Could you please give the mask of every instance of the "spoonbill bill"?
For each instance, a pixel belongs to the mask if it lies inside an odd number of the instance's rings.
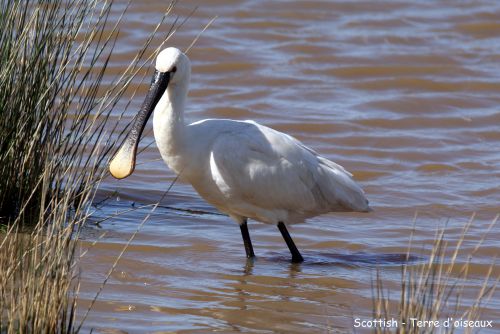
[[[227,214],[239,224],[247,258],[255,257],[246,219],[253,219],[264,223],[277,225],[292,255],[292,262],[302,262],[303,258],[287,230],[287,225],[305,222],[307,218],[330,212],[369,212],[370,208],[361,187],[352,179],[352,175],[341,166],[323,157],[291,136],[249,120],[243,121],[224,119],[207,119],[188,124],[183,120],[191,71],[190,59],[177,48],[169,47],[160,52],[156,60],[156,69],[148,93],[125,141],[110,163],[110,172],[117,179],[127,178],[134,171],[138,143],[147,121],[154,110],[153,124],[155,140],[163,159],[172,170],[190,183],[205,200],[222,212]]]

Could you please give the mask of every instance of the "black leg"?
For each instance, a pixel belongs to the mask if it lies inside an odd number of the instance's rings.
[[[246,257],[250,259],[255,257],[252,244],[249,233],[246,219],[241,225],[240,223],[240,228],[243,240],[246,253]]]
[[[278,225],[277,225],[289,249],[292,255],[292,262],[297,263],[303,262],[303,258],[300,253],[292,239],[284,223],[279,221]]]

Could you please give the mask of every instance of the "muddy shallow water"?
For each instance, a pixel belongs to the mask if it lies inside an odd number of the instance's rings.
[[[364,189],[375,212],[367,214],[330,214],[312,219],[306,224],[289,229],[306,261],[299,265],[289,263],[289,252],[276,227],[250,221],[249,226],[258,260],[247,263],[238,225],[205,203],[188,184],[178,181],[138,233],[104,289],[84,326],[99,333],[228,332],[296,333],[353,332],[354,318],[372,319],[372,280],[378,267],[389,284],[398,281],[416,213],[414,262],[426,261],[419,253],[423,245],[430,246],[437,228],[446,226],[448,237],[454,241],[473,212],[477,214],[463,246],[463,254],[470,252],[500,209],[500,20],[500,3],[495,1],[472,2],[444,1],[434,2],[412,1],[353,2],[323,1],[219,1],[182,1],[174,13],[185,16],[198,4],[199,8],[168,44],[185,49],[208,21],[217,14],[216,22],[205,32],[190,53],[193,69],[186,119],[218,118],[251,119],[292,135],[349,170]],[[151,121],[147,127],[135,174],[124,180],[107,179],[98,193],[95,219],[118,212],[119,216],[85,229],[82,248],[92,247],[82,260],[80,318],[120,251],[136,229],[175,178],[163,163],[153,143]],[[167,6],[161,1],[146,1],[132,6],[124,21],[116,55],[110,64],[115,73],[129,62]],[[498,251],[499,226],[492,229],[474,260],[464,302],[474,297]],[[500,293],[495,294],[480,319],[494,320],[500,328]],[[135,80],[140,89],[127,114],[130,120],[142,101],[148,84]]]

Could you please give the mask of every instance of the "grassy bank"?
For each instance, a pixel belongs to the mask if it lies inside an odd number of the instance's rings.
[[[151,39],[147,40],[130,66],[104,90],[102,81],[116,41],[119,22],[111,22],[110,17],[122,17],[111,14],[113,1],[43,0],[29,1],[5,0],[0,6],[0,162],[0,264],[0,332],[37,333],[63,333],[76,331],[74,320],[76,278],[75,265],[76,239],[81,228],[90,214],[90,207],[96,186],[104,176],[114,140],[120,140],[120,136],[112,137],[116,124],[110,122],[110,114],[141,65],[148,61],[144,55]]]

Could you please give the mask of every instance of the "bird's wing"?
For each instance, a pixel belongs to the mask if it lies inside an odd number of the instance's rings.
[[[264,208],[290,210],[303,213],[313,212],[317,214],[330,211],[352,211],[352,202],[358,200],[349,193],[358,193],[355,197],[361,195],[366,203],[361,189],[354,182],[346,171],[340,166],[318,155],[290,136],[252,122],[247,122],[245,126],[239,127],[238,131],[225,132],[220,134],[214,142],[211,153],[210,162],[212,176],[222,193],[234,200],[237,199]]]

